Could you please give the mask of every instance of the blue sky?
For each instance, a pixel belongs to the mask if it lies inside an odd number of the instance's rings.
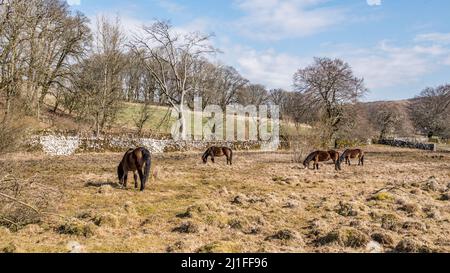
[[[269,88],[279,88],[292,89],[292,77],[296,70],[311,63],[314,56],[342,58],[350,64],[358,76],[363,77],[370,92],[366,97],[365,101],[402,99],[414,97],[424,88],[450,82],[450,18],[448,14],[450,7],[450,1],[436,0],[216,0],[212,1],[202,0],[68,0],[74,9],[78,9],[94,20],[97,15],[120,16],[125,32],[130,33],[143,24],[149,24],[155,19],[170,19],[178,31],[199,31],[207,33],[214,33],[213,44],[224,52],[216,57],[217,61],[236,67],[240,73],[254,83],[260,83]]]

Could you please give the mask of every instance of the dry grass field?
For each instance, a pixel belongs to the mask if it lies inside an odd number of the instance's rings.
[[[268,252],[450,252],[450,152],[434,153],[378,146],[367,147],[366,167],[345,166],[341,172],[335,172],[333,164],[325,164],[320,171],[304,170],[300,164],[293,163],[291,153],[277,153],[236,152],[233,166],[226,166],[224,157],[215,164],[202,164],[199,153],[154,155],[153,161],[157,176],[143,193],[134,190],[131,179],[127,190],[117,188],[115,170],[123,154],[83,154],[66,157],[51,157],[38,154],[14,154],[0,158],[0,175],[11,173],[23,179],[31,178],[57,192],[45,216],[39,221],[15,232],[0,226],[0,251],[11,252]]]

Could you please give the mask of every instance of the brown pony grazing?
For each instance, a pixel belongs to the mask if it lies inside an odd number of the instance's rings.
[[[313,169],[315,170],[315,169],[319,170],[319,162],[325,162],[331,160],[332,160],[335,165],[335,170],[337,171],[341,170],[339,158],[339,152],[333,151],[335,150],[331,150],[329,151],[316,151],[312,153],[307,157],[303,163],[304,167],[309,169],[310,163],[312,161],[314,161],[314,165]]]
[[[341,162],[345,159],[345,163],[349,165],[351,165],[351,163],[350,159],[353,159],[358,158],[358,166],[364,166],[364,160],[365,154],[363,150],[359,149],[347,149],[341,156],[339,160],[341,164]]]
[[[212,162],[215,163],[215,157],[217,157],[226,156],[227,160],[227,165],[232,165],[232,161],[233,153],[232,149],[231,149],[227,147],[217,147],[213,146],[213,147],[208,148],[205,152],[202,157],[203,163],[205,163],[206,164],[208,160],[208,157],[211,157]]]
[[[138,173],[141,183],[140,191],[144,191],[146,183],[149,177],[151,165],[151,154],[146,148],[140,147],[136,149],[131,149],[126,152],[124,156],[117,169],[117,171],[119,182],[125,189],[127,186],[128,173],[133,172],[134,174],[135,188],[138,189]]]

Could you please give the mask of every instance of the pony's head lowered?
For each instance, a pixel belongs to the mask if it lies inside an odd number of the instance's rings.
[[[346,156],[347,156],[348,151],[346,151],[348,150],[344,151],[340,157],[339,156],[338,164],[340,164],[344,161]]]
[[[308,168],[310,163],[316,155],[316,152],[311,153],[305,160],[304,159],[303,165],[305,169]]]

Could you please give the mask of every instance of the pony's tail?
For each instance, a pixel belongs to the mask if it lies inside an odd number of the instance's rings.
[[[150,177],[151,161],[151,154],[147,149],[143,149],[142,151],[143,157],[144,162],[145,161],[144,180],[145,181],[142,181],[141,190],[142,192],[145,188],[145,184],[146,184],[149,177]]]
[[[202,159],[204,163],[207,163],[207,158],[210,152],[210,148],[208,148],[202,156]]]
[[[361,165],[364,166],[364,162],[365,154],[363,153],[360,160],[361,160]]]
[[[120,182],[121,182],[124,175],[123,165],[122,161],[118,166],[117,169],[117,173],[119,181]]]

